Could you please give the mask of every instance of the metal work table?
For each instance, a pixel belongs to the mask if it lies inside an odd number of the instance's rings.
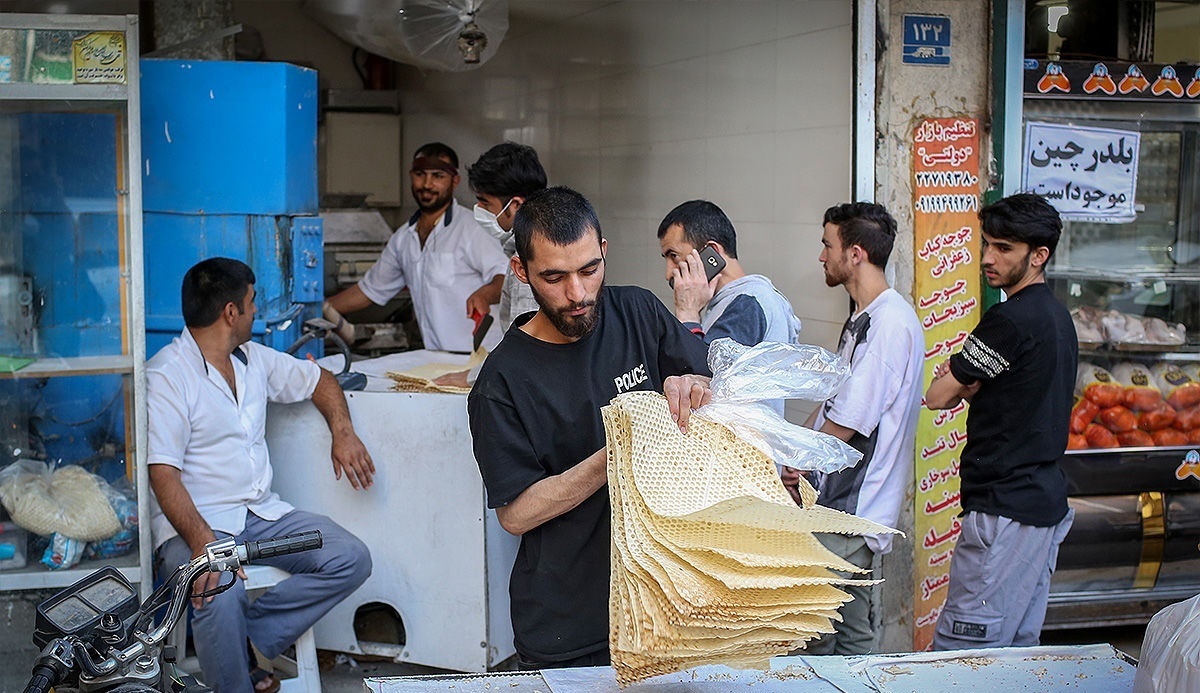
[[[623,689],[631,693],[721,692],[746,689],[759,693],[806,691],[817,693],[926,693],[930,691],[1081,691],[1132,691],[1136,667],[1132,660],[1109,645],[990,649],[855,657],[811,656],[778,657],[772,660],[770,671],[738,670],[720,666],[706,666],[679,673],[655,677]],[[405,693],[420,691],[445,691],[453,693],[564,693],[568,692],[615,693],[619,692],[611,667],[584,668],[476,675],[365,678],[364,689],[372,693]]]

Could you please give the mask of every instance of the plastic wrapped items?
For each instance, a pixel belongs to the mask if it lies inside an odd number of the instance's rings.
[[[1180,323],[1168,323],[1160,318],[1142,318],[1148,344],[1159,346],[1183,346],[1186,342],[1187,327]]]
[[[1151,447],[1156,444],[1154,439],[1151,434],[1139,429],[1128,431],[1117,434],[1117,438],[1118,442],[1121,447]]]
[[[1103,328],[1100,322],[1100,312],[1093,307],[1082,306],[1072,310],[1071,314],[1080,347],[1095,348],[1101,345],[1105,340]]]
[[[1080,363],[1076,386],[1077,399],[1072,409],[1067,450],[1078,450],[1117,447],[1177,447],[1197,444],[1200,437],[1200,365],[1167,360],[1147,365],[1135,362],[1119,363],[1110,372],[1092,363]]]
[[[1119,442],[1115,435],[1109,430],[1098,424],[1093,423],[1088,425],[1083,434],[1087,443],[1089,448],[1112,448],[1119,447]]]
[[[1176,409],[1183,409],[1200,403],[1200,382],[1195,381],[1180,364],[1168,360],[1154,364],[1150,369],[1155,383],[1166,402]]]
[[[488,61],[496,52],[508,29],[508,9],[506,0],[306,0],[305,9],[327,28],[348,43],[384,57],[426,70],[457,71],[472,69]]]
[[[849,365],[838,355],[816,346],[764,342],[749,348],[725,337],[714,341],[710,346],[708,361],[713,374],[711,403],[698,410],[696,415],[729,428],[740,438],[752,444],[777,463],[799,469],[832,473],[856,464],[862,457],[861,453],[839,439],[789,422],[763,401],[796,399],[823,401],[831,397],[849,376]]]
[[[1123,388],[1116,380],[1112,373],[1094,363],[1086,362],[1081,362],[1078,367],[1076,386],[1076,395],[1086,398],[1101,408],[1109,407],[1121,404],[1122,400]]]
[[[1174,420],[1172,424],[1176,429],[1187,432],[1195,430],[1200,430],[1200,405],[1196,405],[1176,412]]]
[[[1112,310],[1102,310],[1087,306],[1080,306],[1071,311],[1080,346],[1084,348],[1097,348],[1105,342],[1117,349],[1140,350],[1154,347],[1171,348],[1186,344],[1186,327],[1178,323],[1169,323],[1157,318],[1134,315]]]
[[[108,559],[127,554],[136,544],[139,519],[136,501],[130,488],[120,490],[115,486],[110,484],[107,496],[111,506],[121,524],[122,529],[110,537],[88,542],[84,549],[84,558],[93,559]]]
[[[1070,421],[1070,434],[1082,434],[1086,429],[1088,424],[1092,423],[1097,415],[1101,411],[1101,407],[1086,397],[1080,397],[1076,402],[1072,409]]]
[[[1117,434],[1134,430],[1138,424],[1138,417],[1129,409],[1123,406],[1119,405],[1107,408],[1101,410],[1098,415],[1098,419],[1101,424],[1110,431]]]
[[[781,482],[772,459],[727,428],[694,415],[685,435],[671,418],[664,396],[649,392],[623,393],[602,409],[608,448],[608,484],[612,508],[612,557],[610,607],[610,652],[619,685],[703,664],[766,668],[770,658],[800,647],[807,641],[833,630],[830,621],[849,597],[835,586],[863,582],[836,576],[831,569],[860,574],[865,572],[825,549],[813,533],[871,534],[896,533],[892,529],[815,504],[816,492],[804,481],[799,482],[802,504],[798,507]]]
[[[80,540],[67,537],[59,533],[53,533],[44,551],[40,562],[50,570],[64,570],[72,568],[83,558],[86,542]]]
[[[1138,427],[1144,431],[1151,432],[1163,429],[1172,426],[1178,417],[1176,410],[1170,405],[1165,402],[1159,402],[1156,406],[1151,409],[1141,412],[1138,416]]]
[[[1144,344],[1148,343],[1144,324],[1138,317],[1114,311],[1107,311],[1102,314],[1100,319],[1107,341],[1115,345],[1128,344]]]
[[[1140,653],[1140,658],[1134,683],[1134,693],[1153,693],[1161,691],[1200,691],[1200,594],[1184,601],[1168,606],[1157,613],[1147,626]]]
[[[78,466],[70,465],[55,469],[44,463],[21,459],[0,470],[0,499],[15,523],[31,532],[44,536],[58,534],[84,542],[111,537],[123,528],[108,499],[109,486],[104,480]]]
[[[848,376],[848,365],[837,355],[815,346],[763,343],[750,348],[724,338],[710,345],[709,364],[714,374],[712,402],[693,413],[687,434],[680,433],[661,395],[645,392],[624,393],[602,410],[607,435],[609,491],[613,510],[613,561],[610,603],[610,650],[619,685],[706,663],[765,668],[769,659],[833,629],[830,623],[848,596],[835,585],[862,582],[837,576],[830,570],[865,573],[824,548],[812,533],[875,534],[897,532],[866,520],[816,505],[816,491],[802,479],[798,507],[777,475],[775,462],[810,470],[835,471],[857,462],[862,456],[840,440],[787,422],[764,401],[791,398],[823,400],[831,396]]]
[[[1140,364],[1129,362],[1122,362],[1113,368],[1112,374],[1117,381],[1124,388],[1121,404],[1135,411],[1147,411],[1155,408],[1162,399],[1162,393],[1158,388],[1148,368]]]

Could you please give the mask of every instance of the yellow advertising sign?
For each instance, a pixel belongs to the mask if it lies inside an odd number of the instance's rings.
[[[934,368],[959,350],[981,315],[978,259],[979,247],[980,170],[978,123],[973,118],[924,119],[913,132],[914,249],[915,253],[914,303],[925,334],[925,361],[924,388],[929,388]],[[950,562],[960,529],[959,454],[966,442],[966,403],[961,403],[953,409],[937,412],[922,408],[917,427],[915,464],[914,651],[929,649],[946,594]]]
[[[127,78],[126,67],[127,53],[124,33],[119,31],[102,31],[87,34],[74,39],[72,54],[73,82],[77,84],[125,84]]]

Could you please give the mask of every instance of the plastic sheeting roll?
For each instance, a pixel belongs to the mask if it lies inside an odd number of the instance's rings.
[[[305,9],[335,34],[349,43],[386,58],[425,69],[456,72],[472,69],[486,62],[495,54],[508,29],[507,0],[306,0]]]

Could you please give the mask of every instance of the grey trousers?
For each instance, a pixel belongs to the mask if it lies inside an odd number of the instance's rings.
[[[822,655],[854,655],[878,652],[878,636],[881,617],[880,606],[881,586],[877,584],[869,586],[857,586],[837,585],[838,589],[846,592],[853,598],[839,609],[842,621],[833,623],[836,631],[808,644],[803,654]],[[816,534],[817,538],[826,548],[855,565],[873,571],[868,575],[837,572],[844,577],[878,579],[877,557],[862,537],[833,534]]]
[[[259,540],[317,529],[324,535],[322,549],[264,559],[257,562],[287,570],[292,576],[249,602],[241,580],[200,608],[193,610],[191,625],[203,681],[218,693],[253,693],[246,639],[250,639],[266,658],[275,658],[334,606],[360,586],[370,575],[372,566],[369,551],[363,542],[323,515],[294,510],[276,521],[266,521],[248,512],[245,528],[235,541]],[[155,567],[160,579],[166,579],[177,565],[191,561],[192,551],[181,537],[174,537],[156,551]]]
[[[1015,646],[1034,646],[1038,644],[1047,606],[1050,581],[1056,565],[1059,546],[1071,527],[1075,513],[1071,510],[1056,526],[1044,527],[1025,525],[1005,517],[974,512],[967,512],[961,519],[961,533],[951,561],[947,599],[937,623],[933,644],[933,650],[947,650]]]

